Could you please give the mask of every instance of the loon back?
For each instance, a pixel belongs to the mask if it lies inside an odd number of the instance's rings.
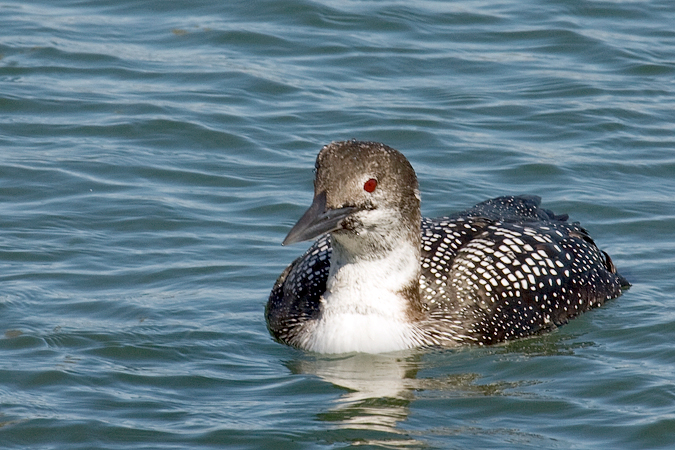
[[[566,215],[557,216],[547,210],[539,208],[540,198],[533,196],[506,196],[485,201],[468,210],[445,217],[422,220],[422,245],[421,274],[419,286],[425,317],[422,321],[425,337],[424,345],[450,346],[467,343],[488,345],[541,333],[566,323],[573,317],[620,295],[630,285],[616,270],[609,256],[598,248],[585,230],[577,223],[568,223]],[[325,291],[330,268],[331,248],[330,235],[320,237],[305,253],[286,268],[275,283],[266,308],[267,326],[276,340],[294,346],[303,323],[317,319],[321,313],[321,298]]]

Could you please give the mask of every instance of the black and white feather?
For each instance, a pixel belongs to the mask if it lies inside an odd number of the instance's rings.
[[[330,276],[338,276],[331,271],[333,241],[330,233],[322,235],[305,253],[286,268],[274,285],[267,306],[266,315],[270,332],[279,341],[305,349],[326,352],[357,351],[385,351],[418,346],[450,346],[468,343],[488,345],[544,332],[566,323],[570,319],[619,295],[630,284],[618,274],[609,256],[598,248],[585,230],[577,223],[568,223],[566,214],[558,216],[539,207],[540,199],[534,196],[506,196],[485,201],[466,211],[435,219],[421,218],[420,230],[419,273],[413,289],[397,290],[408,301],[403,316],[393,314],[389,323],[365,322],[363,326],[372,326],[376,330],[361,337],[360,327],[340,337],[340,330],[320,331],[319,323],[326,321],[327,299],[334,301],[327,291]],[[339,328],[349,327],[344,323],[359,315],[353,312],[358,305],[332,324]],[[388,342],[395,341],[396,345],[370,345],[362,340],[377,340],[383,334]],[[376,290],[359,300],[359,304],[368,303],[370,298],[381,297]],[[356,278],[353,282],[362,287],[364,281]],[[329,342],[317,345],[314,339]],[[388,336],[392,329],[396,334]]]

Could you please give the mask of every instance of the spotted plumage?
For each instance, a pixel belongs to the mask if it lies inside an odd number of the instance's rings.
[[[501,197],[483,202],[468,210],[446,217],[431,219],[419,217],[419,197],[415,179],[406,206],[398,208],[401,197],[385,190],[381,199],[371,198],[370,192],[345,195],[329,192],[334,175],[325,168],[348,159],[357,166],[343,172],[329,167],[341,177],[353,178],[356,189],[366,180],[377,180],[379,188],[394,190],[401,188],[400,183],[386,184],[387,177],[396,178],[408,170],[396,151],[380,144],[349,141],[326,146],[317,160],[317,188],[313,215],[340,212],[327,229],[314,229],[313,233],[324,232],[305,254],[288,266],[275,283],[266,308],[266,316],[270,333],[279,341],[305,349],[329,353],[348,351],[376,352],[423,346],[450,346],[467,343],[487,345],[540,333],[561,325],[577,315],[620,295],[630,284],[618,274],[608,255],[600,250],[582,227],[539,207],[540,199],[534,196]],[[377,263],[402,272],[392,278],[377,271]],[[391,242],[411,242],[415,252],[401,251]],[[389,158],[394,151],[394,162],[379,163],[377,158]],[[389,289],[383,280],[400,280]],[[415,262],[415,270],[404,269],[410,260]],[[412,228],[418,237],[409,237],[407,228]],[[355,320],[361,325],[345,332]],[[337,258],[332,254],[335,244],[340,251]],[[353,264],[360,264],[358,271],[349,271]],[[349,181],[339,189],[350,191]],[[364,245],[369,251],[359,252]],[[339,282],[349,274],[347,282]]]

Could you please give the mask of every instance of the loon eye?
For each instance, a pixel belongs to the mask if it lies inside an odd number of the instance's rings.
[[[374,192],[377,186],[377,180],[373,178],[371,178],[364,183],[364,187],[363,187],[365,191],[370,193]]]

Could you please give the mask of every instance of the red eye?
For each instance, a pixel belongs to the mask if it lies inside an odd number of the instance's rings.
[[[371,193],[376,189],[377,185],[377,180],[373,178],[370,179],[364,183],[364,190],[367,192]]]

